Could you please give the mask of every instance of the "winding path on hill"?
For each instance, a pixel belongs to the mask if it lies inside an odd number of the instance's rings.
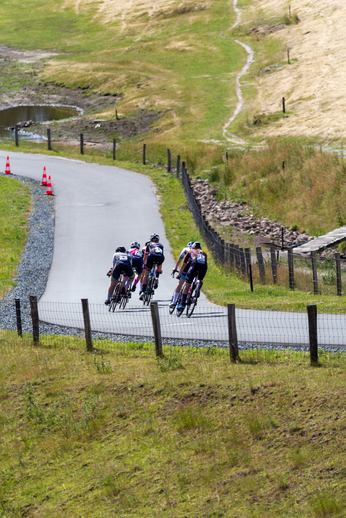
[[[250,46],[238,40],[233,40],[238,44],[242,46],[247,52],[247,59],[246,63],[236,78],[236,92],[238,99],[238,101],[234,110],[233,114],[228,121],[224,124],[223,129],[223,135],[226,140],[230,142],[234,140],[227,136],[227,130],[230,125],[236,118],[242,110],[244,102],[241,87],[240,80],[243,75],[245,75],[254,60],[254,53]],[[236,20],[232,27],[229,28],[228,31],[232,30],[239,25],[241,18],[241,12],[237,5],[237,0],[233,0],[233,7],[236,13]],[[227,31],[223,31],[220,35],[225,38],[227,37],[223,34]]]

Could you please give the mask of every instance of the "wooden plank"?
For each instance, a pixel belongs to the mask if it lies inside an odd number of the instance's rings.
[[[288,247],[288,259],[289,279],[289,286],[291,290],[294,290],[295,288],[294,275],[294,269],[293,250],[291,246],[289,249]]]
[[[311,260],[312,264],[313,278],[314,294],[317,295],[318,293],[318,282],[317,269],[316,256],[316,252],[314,251],[312,252],[311,253]]]
[[[262,282],[265,282],[265,269],[262,251],[261,247],[256,247],[256,251],[257,261],[258,262],[260,278]]]

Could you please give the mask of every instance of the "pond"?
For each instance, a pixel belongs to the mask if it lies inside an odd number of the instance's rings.
[[[17,106],[5,109],[0,111],[0,138],[14,138],[14,126],[18,124],[21,138],[43,138],[35,133],[35,123],[65,119],[81,114],[77,108],[62,106],[31,106]]]

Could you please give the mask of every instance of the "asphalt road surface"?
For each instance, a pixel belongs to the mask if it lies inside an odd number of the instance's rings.
[[[82,327],[80,308],[80,299],[87,298],[92,309],[92,325],[94,330],[147,336],[153,334],[149,308],[141,306],[136,292],[125,311],[110,314],[104,304],[109,283],[106,273],[110,269],[113,253],[117,246],[129,247],[134,239],[144,245],[151,233],[158,233],[165,248],[165,261],[159,287],[154,298],[159,304],[163,337],[215,340],[228,340],[228,330],[226,310],[208,302],[203,293],[192,318],[168,316],[168,305],[177,282],[170,275],[175,263],[165,233],[153,184],[146,176],[115,167],[90,164],[75,160],[19,153],[11,153],[10,157],[11,173],[41,180],[44,166],[51,177],[55,203],[55,227],[53,259],[46,289],[39,303],[40,318],[52,323]],[[308,327],[306,314],[283,312],[237,310],[238,339],[244,342],[293,344],[308,344]],[[319,315],[319,344],[346,345],[346,317],[338,315]],[[7,152],[0,151],[0,162],[5,165]]]

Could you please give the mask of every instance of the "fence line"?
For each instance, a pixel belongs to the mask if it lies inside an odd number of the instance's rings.
[[[37,296],[30,296],[30,305],[16,298],[13,304],[7,304],[5,309],[7,313],[1,328],[16,330],[19,337],[30,335],[34,344],[46,344],[59,343],[72,345],[71,336],[83,338],[87,350],[92,352],[96,339],[98,348],[112,349],[112,342],[130,341],[155,342],[156,355],[161,356],[164,352],[162,344],[183,345],[205,347],[210,345],[229,348],[230,360],[234,362],[239,359],[239,349],[269,347],[310,349],[310,362],[315,365],[318,361],[318,346],[330,347],[334,350],[346,352],[346,312],[339,314],[318,314],[316,305],[307,305],[307,313],[260,311],[236,309],[234,304],[229,304],[227,308],[197,307],[192,317],[169,315],[168,306],[159,306],[157,302],[152,302],[150,307],[128,305],[125,310],[116,310],[113,314],[103,305],[89,304],[87,299],[82,299],[81,304],[37,302]]]

